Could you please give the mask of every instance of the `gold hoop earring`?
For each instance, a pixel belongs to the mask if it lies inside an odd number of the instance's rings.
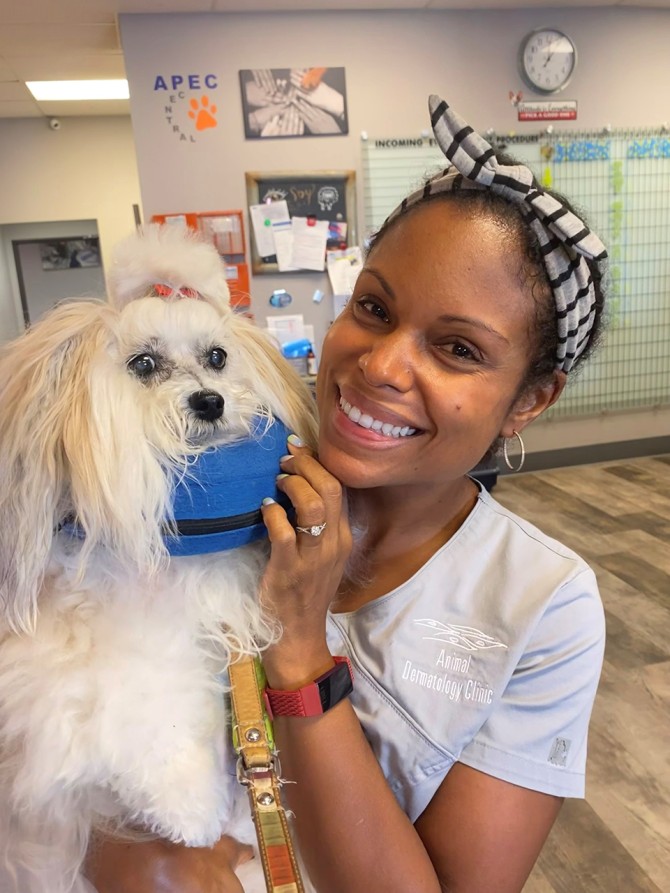
[[[520,471],[524,465],[526,452],[524,444],[520,434],[515,429],[513,432],[513,437],[516,437],[518,441],[520,449],[520,455],[518,467],[514,467],[510,461],[508,453],[508,442],[513,438],[504,438],[503,443],[503,456],[505,463],[512,473],[516,473]]]

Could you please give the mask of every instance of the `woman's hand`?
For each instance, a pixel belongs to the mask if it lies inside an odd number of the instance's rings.
[[[100,836],[91,844],[86,864],[86,875],[99,893],[243,893],[243,888],[234,872],[235,868],[252,857],[252,849],[228,837],[223,837],[211,848],[186,847],[159,840],[135,842]]]
[[[307,682],[333,664],[326,643],[326,621],[327,609],[336,594],[351,547],[352,540],[342,488],[338,481],[323,468],[309,450],[292,435],[289,441],[290,455],[283,459],[281,465],[283,476],[278,481],[278,486],[289,498],[294,506],[297,526],[308,528],[326,524],[319,537],[297,531],[291,523],[282,507],[275,503],[263,506],[263,514],[271,543],[271,556],[261,584],[261,599],[282,623],[283,633],[280,642],[265,653],[263,661],[270,685],[277,688],[293,688]]]

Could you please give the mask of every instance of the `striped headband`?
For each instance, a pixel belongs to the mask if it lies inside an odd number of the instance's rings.
[[[592,273],[585,258],[601,261],[608,257],[605,248],[598,236],[591,232],[582,221],[556,198],[543,191],[526,165],[503,165],[495,158],[495,150],[438,96],[432,95],[429,100],[432,127],[436,140],[451,165],[432,178],[420,189],[409,195],[388,217],[386,225],[416,203],[430,196],[460,189],[488,189],[519,206],[522,215],[536,236],[555,301],[558,332],[557,368],[567,373],[588,344],[596,313],[596,295]]]

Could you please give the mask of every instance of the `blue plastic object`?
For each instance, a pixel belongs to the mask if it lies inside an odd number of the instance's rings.
[[[308,355],[313,349],[312,343],[307,339],[300,339],[293,341],[284,343],[282,346],[282,352],[285,358],[294,358],[307,357]]]

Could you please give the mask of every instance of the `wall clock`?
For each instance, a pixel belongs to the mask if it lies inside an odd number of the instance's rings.
[[[576,49],[572,40],[562,32],[554,28],[540,28],[529,33],[522,41],[519,50],[519,68],[524,81],[532,90],[544,94],[552,94],[563,90],[573,74],[576,64]]]

